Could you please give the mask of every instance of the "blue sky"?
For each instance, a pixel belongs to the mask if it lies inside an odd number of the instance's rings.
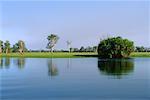
[[[45,49],[47,43],[47,39],[46,39],[49,34],[53,33],[57,34],[60,38],[55,48],[58,49],[67,49],[66,41],[68,40],[72,41],[72,47],[91,46],[98,45],[100,38],[104,38],[108,36],[122,36],[123,38],[127,38],[134,41],[135,45],[142,46],[150,47],[149,22],[150,24],[149,17],[150,3],[147,1],[119,1],[78,1],[71,1],[73,2],[65,1],[27,1],[6,1],[0,2],[0,40],[4,41],[9,40],[13,44],[21,39],[25,41],[26,45],[29,49]]]

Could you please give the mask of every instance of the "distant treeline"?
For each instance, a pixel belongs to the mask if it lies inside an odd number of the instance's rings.
[[[49,45],[51,44],[51,40],[49,43],[47,47],[47,49],[51,48],[50,50],[44,50],[46,49],[40,50],[33,50],[26,48],[25,42],[21,40],[18,41],[18,42],[11,46],[10,42],[8,41],[3,42],[3,41],[0,40],[0,53],[5,53],[7,54],[13,52],[13,53],[18,52],[22,54],[24,52],[51,52],[49,51],[54,52],[97,52],[98,46],[90,46],[86,47],[82,46],[79,48],[73,48],[69,45],[71,45],[71,42],[67,41],[68,50],[65,50],[61,49],[63,50],[58,50],[54,49],[53,51],[52,47],[53,47],[55,46],[53,45],[50,47]],[[134,52],[150,52],[150,48],[145,47],[141,46],[137,46],[135,47],[134,48]]]
[[[58,50],[54,49],[53,52],[97,52],[97,48],[99,48],[97,46],[89,47],[91,46],[85,47],[81,46],[80,48],[70,48],[70,50],[65,50],[61,49],[63,50]],[[28,50],[28,52],[51,52],[48,50],[30,50],[32,49]]]
[[[145,47],[141,46],[139,46],[135,47],[135,50],[133,51],[138,52],[150,52],[150,48]]]

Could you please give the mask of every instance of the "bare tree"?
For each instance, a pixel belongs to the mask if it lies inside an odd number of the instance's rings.
[[[69,49],[69,53],[70,51],[71,45],[71,41],[66,41],[68,49]]]

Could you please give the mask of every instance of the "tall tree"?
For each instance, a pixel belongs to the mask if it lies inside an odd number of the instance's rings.
[[[71,41],[66,41],[69,52],[71,52],[71,48],[70,50],[71,46]]]
[[[3,51],[3,41],[0,40],[0,55]]]
[[[5,48],[5,52],[7,55],[10,51],[10,44],[8,40],[4,43]]]
[[[52,53],[53,49],[57,42],[59,38],[57,35],[53,34],[52,34],[48,36],[47,39],[48,40],[47,49],[51,49],[50,50]]]
[[[12,52],[18,52],[19,46],[19,44],[17,43],[15,44],[14,44],[12,48]]]
[[[19,50],[18,50],[20,54],[23,54],[25,50],[25,45],[24,41],[20,40],[19,39],[18,44]]]

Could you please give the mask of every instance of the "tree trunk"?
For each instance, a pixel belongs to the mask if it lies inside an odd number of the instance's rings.
[[[8,47],[6,50],[6,54],[8,54]]]
[[[2,48],[0,46],[0,55],[2,52]]]

